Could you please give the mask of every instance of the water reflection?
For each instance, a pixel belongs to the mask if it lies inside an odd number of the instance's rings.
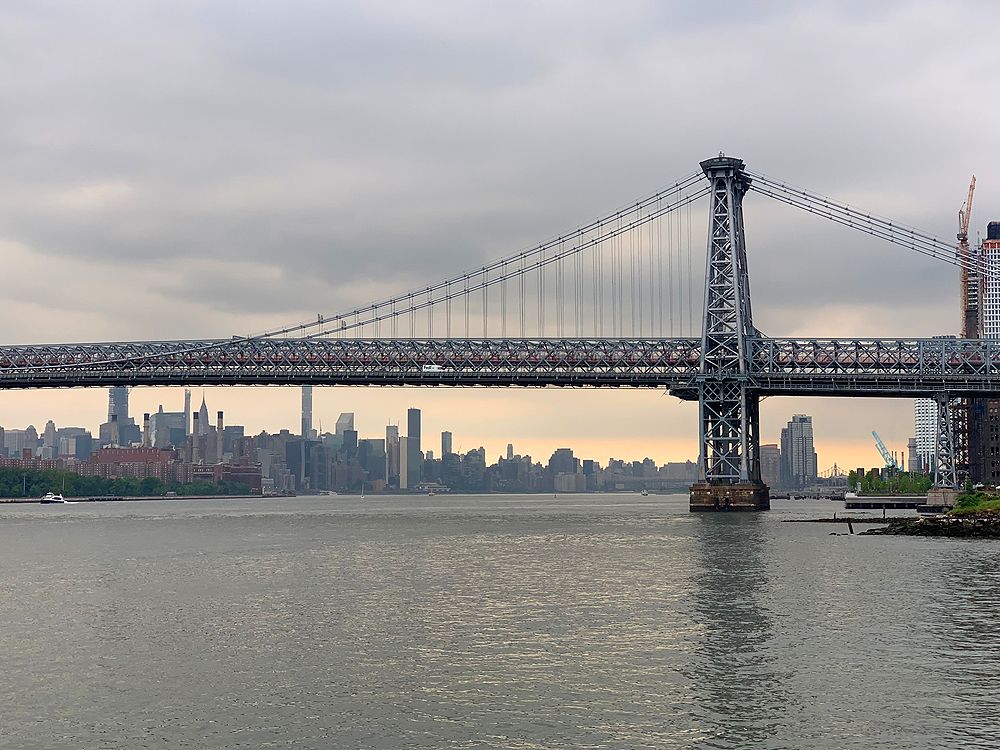
[[[700,625],[700,637],[690,663],[685,670],[690,687],[694,713],[700,721],[705,742],[714,747],[743,747],[772,737],[777,720],[790,706],[791,698],[782,686],[785,676],[766,647],[773,636],[773,623],[764,601],[770,584],[768,566],[764,548],[769,543],[766,522],[759,514],[704,514],[693,518],[694,559],[690,562],[695,573],[691,595],[692,615]]]

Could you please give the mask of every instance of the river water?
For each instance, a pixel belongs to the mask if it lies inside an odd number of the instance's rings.
[[[779,523],[784,518],[829,516],[838,505],[827,502],[778,502],[769,514],[687,514],[685,497],[591,496],[465,496],[129,502],[59,506],[0,506],[0,748],[825,748],[998,748],[1000,740],[1000,542],[830,535],[833,525]]]

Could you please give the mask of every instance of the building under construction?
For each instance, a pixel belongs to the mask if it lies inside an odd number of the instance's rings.
[[[1000,399],[967,399],[967,422],[965,426],[968,476],[975,483],[1000,484]],[[1000,340],[1000,279],[994,274],[986,275],[962,272],[962,291],[964,311],[963,334],[968,337]],[[1000,222],[994,221],[988,224],[986,238],[976,250],[981,263],[972,263],[974,267],[996,268],[1000,260]],[[968,215],[971,211],[973,181],[966,207],[960,214],[959,253],[968,252]]]

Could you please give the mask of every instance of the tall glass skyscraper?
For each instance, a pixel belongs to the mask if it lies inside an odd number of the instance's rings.
[[[421,482],[422,474],[421,429],[421,413],[419,409],[411,408],[407,410],[407,436],[406,446],[407,456],[406,460],[407,476],[407,485],[412,488]]]

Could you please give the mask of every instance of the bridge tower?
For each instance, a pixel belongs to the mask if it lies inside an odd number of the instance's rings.
[[[769,510],[769,490],[760,477],[758,396],[751,381],[750,342],[758,334],[752,321],[742,205],[750,180],[745,174],[743,160],[721,155],[700,163],[711,185],[703,335],[698,383],[700,448],[699,459],[699,481],[690,488],[690,510],[696,511],[739,510]]]

